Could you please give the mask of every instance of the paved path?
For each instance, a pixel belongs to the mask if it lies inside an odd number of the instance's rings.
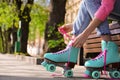
[[[45,68],[40,65],[35,65],[29,64],[27,63],[16,59],[16,57],[12,55],[9,55],[5,54],[7,55],[0,54],[0,80],[94,80],[92,79],[84,79],[82,76],[83,72],[84,74],[85,68],[81,66],[75,66],[74,70],[73,68],[74,76],[73,78],[66,78],[63,76],[52,76],[52,74],[57,74],[61,73],[62,69],[59,67],[57,67],[57,71],[56,69],[55,73],[52,73],[45,70]],[[106,80],[104,79],[98,79],[101,80]]]

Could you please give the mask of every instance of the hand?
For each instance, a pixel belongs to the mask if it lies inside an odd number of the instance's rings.
[[[61,34],[63,34],[64,39],[64,43],[67,44],[68,44],[71,39],[71,37],[70,33],[72,30],[73,25],[71,24],[66,24],[58,28],[58,29]],[[62,32],[62,30],[63,30],[63,31]]]
[[[85,30],[75,38],[73,42],[73,46],[79,48],[84,44],[90,34],[91,34],[93,30],[99,26],[99,25],[103,22],[95,17],[93,19]]]
[[[62,28],[66,33],[68,33],[72,31],[73,24],[69,23],[71,24],[66,24],[58,28],[58,30]]]
[[[78,48],[82,47],[86,40],[87,40],[88,36],[82,33],[78,35],[73,41],[72,47],[73,46],[75,47]]]

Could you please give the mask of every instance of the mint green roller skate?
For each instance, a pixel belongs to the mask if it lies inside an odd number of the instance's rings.
[[[59,66],[63,68],[64,69],[63,74],[65,77],[72,77],[73,75],[73,71],[70,69],[74,68],[74,64],[75,65],[77,61],[77,57],[79,52],[79,48],[71,47],[73,46],[67,46],[69,47],[65,47],[67,48],[63,50],[55,53],[46,53],[44,56],[45,59],[43,63],[42,61],[42,65],[46,68],[47,71],[54,72],[56,70],[56,66]]]
[[[100,71],[101,73],[104,69],[104,74],[108,74],[105,72],[108,71],[109,72],[109,76],[112,78],[120,78],[120,54],[118,52],[118,46],[114,43],[110,41],[106,43],[105,41],[102,41],[102,47],[103,45],[102,49],[103,51],[95,58],[85,62],[85,66],[87,70],[86,70],[85,74],[90,76],[91,77],[95,78],[96,79],[100,78]],[[105,46],[106,44],[106,48]]]

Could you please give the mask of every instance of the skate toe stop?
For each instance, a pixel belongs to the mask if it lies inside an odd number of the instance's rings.
[[[91,78],[89,75],[85,74],[83,74],[83,77],[86,78]]]

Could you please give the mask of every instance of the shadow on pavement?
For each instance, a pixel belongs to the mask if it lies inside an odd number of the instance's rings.
[[[82,77],[76,77],[70,78],[60,77],[46,78],[42,78],[36,77],[38,78],[34,77],[26,77],[14,76],[10,76],[0,75],[0,80],[111,80],[109,79],[86,79]],[[120,79],[116,79],[114,80],[118,80]]]
[[[36,77],[38,78],[34,77],[26,77],[14,76],[4,76],[0,75],[0,80],[53,80],[50,78],[40,78]]]

